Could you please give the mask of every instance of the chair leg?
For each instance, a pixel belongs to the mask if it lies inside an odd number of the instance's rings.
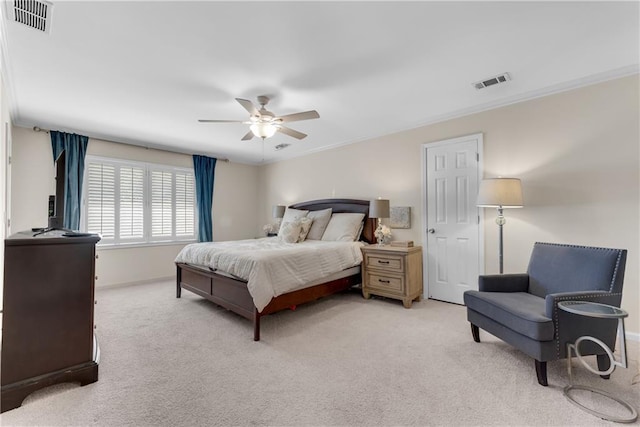
[[[547,375],[547,362],[542,362],[535,359],[535,365],[537,377],[539,384],[543,386],[548,386]]]
[[[611,362],[609,356],[606,354],[597,355],[597,361],[598,369],[601,371],[605,371],[609,369],[610,367]],[[610,379],[610,374],[608,375],[599,375],[604,379]]]
[[[475,342],[480,343],[479,330],[478,326],[474,325],[475,324],[470,323],[472,335]]]

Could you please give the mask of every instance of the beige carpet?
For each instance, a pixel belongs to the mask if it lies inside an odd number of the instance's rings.
[[[566,364],[562,362],[549,363],[549,387],[538,386],[532,359],[481,331],[482,344],[473,343],[464,307],[429,300],[414,304],[411,310],[404,309],[399,301],[376,299],[366,301],[357,293],[341,294],[263,319],[262,342],[252,342],[252,323],[183,290],[183,299],[176,299],[173,282],[151,284],[101,290],[97,291],[96,324],[102,353],[99,382],[83,387],[64,383],[35,393],[27,398],[22,407],[1,415],[1,425],[77,425],[129,426],[232,425],[360,425],[364,426],[443,425],[595,425],[610,424],[578,409],[564,398],[562,391],[567,382]],[[629,369],[617,369],[608,382],[577,367],[577,381],[607,390],[640,406],[640,385],[630,384],[639,367],[634,360]],[[584,402],[602,407],[593,396],[585,395]],[[630,343],[630,350],[637,350],[636,343]]]

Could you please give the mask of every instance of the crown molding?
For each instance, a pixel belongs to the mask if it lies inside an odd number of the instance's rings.
[[[376,138],[392,135],[432,125],[438,123],[475,114],[507,106],[576,89],[640,73],[640,64],[633,65],[624,67],[549,86],[544,88],[508,97],[471,107],[453,111],[440,115],[434,116],[415,126],[395,130],[384,135],[363,137],[353,140],[338,143],[310,150],[303,153],[290,155],[277,159],[266,161],[262,164],[270,164],[305,156]]]

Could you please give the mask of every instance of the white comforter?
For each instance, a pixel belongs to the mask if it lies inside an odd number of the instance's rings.
[[[335,242],[308,240],[301,243],[283,243],[277,238],[268,238],[210,243],[196,243],[188,245],[177,255],[176,262],[209,267],[235,276],[247,281],[248,289],[259,312],[276,296],[304,287],[308,283],[360,264],[362,260],[360,247],[364,244],[360,242]]]

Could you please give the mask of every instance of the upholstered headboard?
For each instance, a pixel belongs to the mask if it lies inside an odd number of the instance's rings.
[[[369,208],[370,200],[346,199],[324,199],[297,203],[290,206],[290,208],[314,211],[330,208],[332,208],[332,213],[364,213],[364,228],[361,236],[361,240],[371,244],[376,242],[374,232],[376,228],[376,223],[374,218],[369,218]]]

